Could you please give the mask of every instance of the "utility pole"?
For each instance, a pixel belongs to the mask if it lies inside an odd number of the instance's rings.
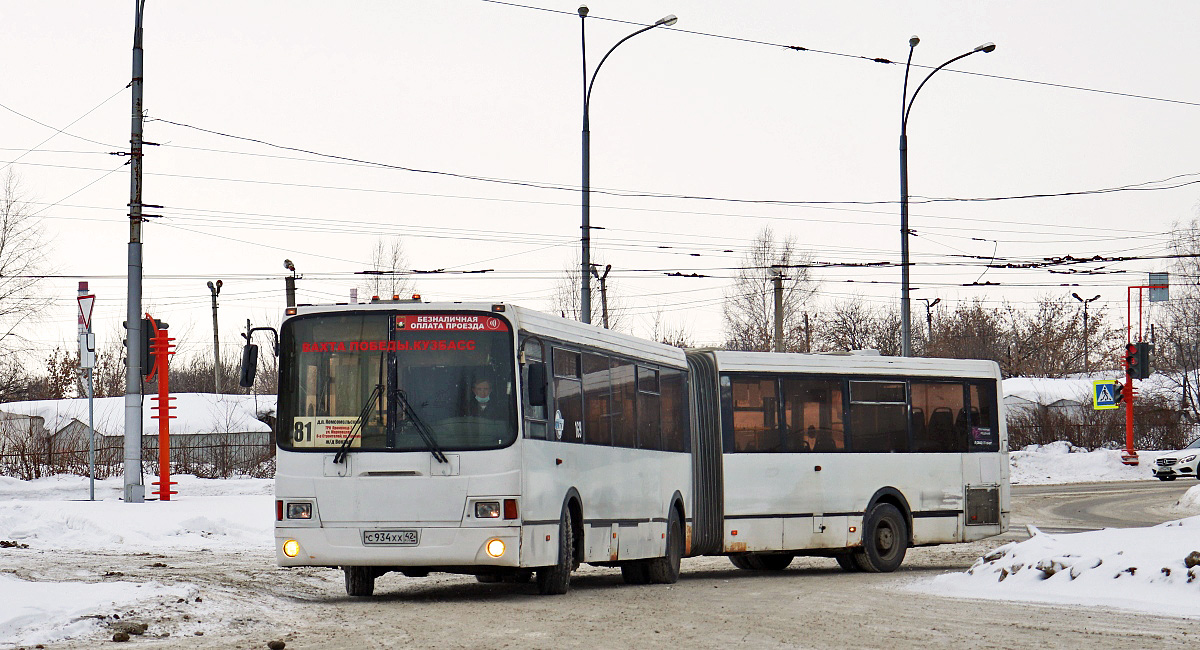
[[[132,122],[130,158],[131,178],[129,207],[130,233],[128,248],[127,291],[128,358],[124,407],[125,422],[123,458],[124,470],[124,499],[126,503],[143,503],[145,491],[141,472],[142,404],[142,313],[141,309],[142,287],[142,215],[143,73],[142,23],[145,0],[135,0],[135,21],[131,83],[132,97]]]
[[[296,273],[294,263],[289,259],[284,259],[284,268],[291,271],[292,275],[285,278],[285,290],[287,307],[296,307]]]
[[[809,318],[809,314],[805,311],[804,316],[805,342],[805,353],[811,353],[811,327]]]
[[[610,329],[609,318],[609,314],[607,306],[606,285],[606,279],[611,269],[611,264],[606,265],[603,274],[598,273],[596,264],[591,264],[591,273],[596,277],[600,284],[602,303],[603,324],[605,329]]]
[[[218,305],[217,298],[223,285],[223,281],[218,279],[215,284],[211,281],[206,282],[211,294],[214,337],[214,381],[215,393],[221,393],[221,365],[219,347],[218,310]]]
[[[783,335],[783,268],[775,267],[775,273],[772,279],[774,286],[774,352],[784,352]]]

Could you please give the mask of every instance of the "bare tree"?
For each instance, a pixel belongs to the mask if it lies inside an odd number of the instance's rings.
[[[1154,356],[1151,366],[1154,371],[1163,373],[1182,391],[1181,408],[1189,414],[1193,421],[1200,420],[1200,398],[1196,395],[1200,384],[1200,218],[1193,218],[1189,223],[1176,223],[1172,235],[1172,249],[1177,257],[1172,273],[1169,302],[1165,304],[1163,317],[1166,322],[1156,329]]]
[[[690,329],[686,324],[668,324],[664,320],[661,309],[655,313],[651,338],[662,343],[685,349],[695,347],[694,337]]]
[[[815,348],[827,350],[849,350],[876,349],[883,355],[894,356],[900,354],[900,315],[898,309],[873,307],[860,296],[856,296],[837,302],[817,316],[815,329],[818,333]]]
[[[557,312],[565,318],[576,320],[581,319],[581,269],[580,254],[577,252],[572,263],[568,264],[559,280],[554,285],[551,295],[551,312]],[[591,306],[592,324],[603,326],[604,301],[607,300],[607,307],[610,329],[620,330],[626,325],[627,313],[621,294],[620,283],[611,276],[605,280],[603,293],[598,278],[593,277],[591,284]],[[593,266],[597,273],[604,274],[607,264],[593,253],[591,258]]]
[[[21,333],[49,304],[49,299],[36,290],[40,282],[40,278],[48,269],[48,256],[40,223],[31,213],[23,197],[18,179],[11,167],[3,180],[3,187],[0,196],[0,400],[13,397],[23,390],[25,355],[20,353],[24,341]]]
[[[397,237],[385,238],[379,237],[371,253],[370,263],[372,272],[360,290],[366,294],[365,299],[375,295],[385,299],[395,296],[408,297],[417,291],[415,285],[410,277],[403,274],[409,265],[401,239]]]
[[[744,256],[733,283],[726,291],[723,312],[726,345],[727,349],[768,351],[773,349],[775,308],[774,303],[774,278],[777,270],[783,273],[783,322],[785,351],[803,351],[805,343],[804,308],[816,291],[816,285],[806,265],[811,261],[810,255],[798,250],[795,238],[790,236],[780,242],[770,227],[764,227],[756,237],[749,252]]]

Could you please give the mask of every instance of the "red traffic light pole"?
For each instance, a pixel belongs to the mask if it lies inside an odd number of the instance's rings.
[[[169,420],[176,418],[168,413],[177,407],[169,405],[175,398],[169,395],[169,381],[168,358],[174,354],[174,338],[168,337],[168,330],[164,327],[160,328],[157,322],[147,314],[146,319],[153,332],[150,347],[155,356],[148,380],[158,377],[158,395],[151,397],[157,402],[153,408],[158,412],[151,417],[159,420],[159,480],[151,483],[159,487],[156,491],[161,501],[170,501],[172,494],[177,494],[170,488],[177,483],[170,480]]]
[[[1126,419],[1126,448],[1122,453],[1122,463],[1129,465],[1139,465],[1139,460],[1134,445],[1134,418],[1133,407],[1135,399],[1135,392],[1133,381],[1135,375],[1141,375],[1148,369],[1139,367],[1135,370],[1134,366],[1144,361],[1139,355],[1139,350],[1133,337],[1132,323],[1132,293],[1135,288],[1138,293],[1138,325],[1136,342],[1142,342],[1143,326],[1143,289],[1169,289],[1167,284],[1131,286],[1127,288],[1127,345],[1123,362],[1126,370],[1125,395]]]

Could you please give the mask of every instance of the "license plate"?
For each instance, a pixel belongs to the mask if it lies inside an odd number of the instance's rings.
[[[415,546],[419,544],[419,530],[382,530],[362,531],[363,545],[400,546]]]

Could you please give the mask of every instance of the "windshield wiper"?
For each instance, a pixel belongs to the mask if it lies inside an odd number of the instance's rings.
[[[396,389],[394,393],[403,409],[405,415],[412,423],[418,434],[424,442],[432,455],[440,463],[448,463],[448,459],[438,446],[433,435],[423,421],[416,413],[403,390]]]
[[[375,384],[374,389],[364,404],[362,409],[350,431],[342,441],[336,454],[333,459],[333,463],[338,464],[344,462],[348,454],[350,446],[356,431],[361,432],[371,411],[373,410],[372,406],[377,403],[383,392],[383,383]]]

